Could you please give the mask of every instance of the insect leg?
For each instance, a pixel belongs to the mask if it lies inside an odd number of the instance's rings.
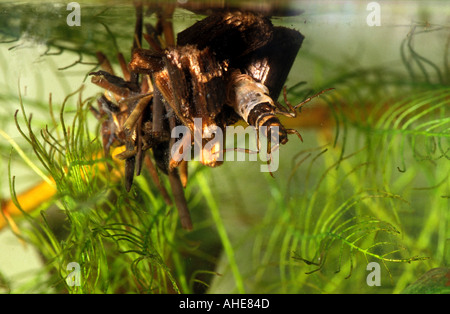
[[[165,109],[162,96],[160,91],[159,89],[155,87],[154,90],[154,95],[152,109],[152,130],[153,134],[157,136],[163,133],[163,123],[164,113]]]
[[[142,129],[142,117],[141,115],[137,122],[136,131],[136,143],[137,147],[136,160],[136,176],[139,176],[142,168],[142,164],[145,152],[142,149],[143,144],[141,131]]]
[[[183,175],[183,182],[181,181],[178,169],[173,167],[178,166],[175,161],[171,159],[170,155],[171,149],[175,141],[174,137],[169,139],[171,140],[161,143],[162,146],[153,149],[154,155],[159,168],[168,175],[169,181],[174,199],[183,229],[192,230],[192,223],[189,212],[186,199],[184,194],[183,185],[186,184],[187,176]],[[169,128],[170,130],[176,126],[175,116],[171,116],[169,119]],[[160,106],[164,109],[169,110],[169,105],[167,105],[162,101],[160,101]]]
[[[169,169],[168,176],[174,197],[176,205],[179,215],[182,227],[187,230],[192,230],[193,227],[189,211],[187,206],[187,202],[184,193],[183,187],[177,169]]]
[[[335,89],[333,88],[330,88],[323,90],[317,93],[310,97],[309,97],[300,103],[295,106],[294,109],[296,110],[301,107],[305,104],[312,100],[313,98],[317,97],[322,94],[326,92]]]
[[[135,1],[135,6],[136,14],[135,12],[136,19],[134,35],[132,50],[132,51],[137,48],[141,48],[142,33],[143,23],[143,8],[142,3],[141,1],[137,1],[136,3]]]
[[[180,178],[183,188],[186,188],[188,179],[188,162],[184,160],[183,160],[178,166]]]
[[[125,62],[125,58],[122,53],[118,53],[117,57],[119,61],[120,66],[125,80],[128,81],[130,80],[130,72],[126,60]]]
[[[171,47],[175,46],[175,39],[172,21],[172,17],[174,10],[174,6],[164,6],[158,13],[158,22],[161,26],[165,39],[166,47],[171,46]],[[171,158],[169,166],[169,180],[171,176],[170,173],[176,170],[171,170],[175,167],[180,166],[180,174],[177,173],[178,179],[183,187],[186,187],[188,178],[188,168],[187,161],[182,161],[176,164]],[[183,190],[180,192],[181,196],[177,197],[175,190],[173,190],[174,196],[178,206],[183,212],[183,206],[186,210],[187,214],[189,214]],[[160,108],[155,108],[157,115],[161,114],[164,108],[162,102],[162,97],[160,97],[160,102],[157,103]],[[169,118],[169,123],[171,131],[176,124],[174,115]],[[171,152],[175,140],[171,138],[170,143],[170,150]],[[161,132],[162,126],[159,128],[157,130],[155,125],[155,131]],[[158,123],[158,126],[161,122],[157,122],[154,115],[154,122]],[[172,189],[174,189],[173,185],[171,180]],[[178,205],[181,204],[181,209]],[[160,121],[163,119],[157,119]],[[179,202],[177,202],[178,197]]]
[[[126,159],[125,162],[125,187],[127,192],[129,192],[131,189],[132,183],[133,183],[135,167],[135,156],[133,156],[131,157]],[[127,144],[127,151],[128,149],[129,148]]]
[[[91,105],[90,104],[89,109],[96,119],[100,120],[104,115],[99,112],[100,111],[96,109],[96,108]]]
[[[91,81],[95,84],[121,97],[127,97],[131,95],[132,91],[136,87],[119,77],[113,75],[105,71],[98,71],[90,73],[90,75],[93,75]]]
[[[272,161],[272,157],[271,142],[271,129],[269,128],[270,132],[269,130],[267,138],[268,141],[267,150],[266,152],[268,157],[266,162],[269,170],[269,173],[273,178],[274,176],[270,168],[270,165]]]
[[[172,17],[174,10],[175,6],[165,5],[157,12],[158,14],[158,23],[162,29],[166,44],[166,47],[173,46],[171,47],[175,46],[175,39],[172,21]]]
[[[102,121],[101,126],[101,130],[102,142],[104,150],[104,155],[105,157],[109,156],[110,147],[117,138],[116,136],[116,132],[118,128],[117,114],[119,109],[116,105],[111,102],[103,95],[97,99],[97,103],[99,108],[98,111],[95,108],[91,107],[91,112],[96,112],[95,116]]]
[[[303,142],[303,139],[301,135],[297,130],[293,129],[286,129],[286,132],[289,134],[293,134],[297,135],[302,142]]]
[[[111,75],[115,75],[114,71],[108,59],[102,52],[99,51],[95,53],[100,66],[103,70],[111,74]]]
[[[142,97],[136,105],[136,106],[130,114],[125,122],[123,126],[123,129],[128,136],[127,132],[128,133],[131,133],[133,128],[145,109],[148,105],[153,96],[153,93],[150,93],[150,94],[144,97]]]

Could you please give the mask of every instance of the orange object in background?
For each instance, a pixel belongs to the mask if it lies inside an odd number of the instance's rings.
[[[56,189],[54,185],[52,185],[45,181],[43,181],[35,186],[17,196],[17,200],[22,210],[26,212],[30,212],[37,208],[41,204],[46,201],[47,201],[56,194]],[[9,220],[16,216],[22,215],[22,211],[16,206],[12,200],[7,201],[2,201],[1,206],[2,215],[0,215],[0,230],[8,224],[5,217]],[[55,181],[52,178],[49,179],[53,182]]]

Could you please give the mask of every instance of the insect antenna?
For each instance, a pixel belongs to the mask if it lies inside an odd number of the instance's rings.
[[[183,162],[176,164],[180,169],[176,168],[169,166],[168,172],[168,176],[175,203],[180,219],[182,227],[187,230],[192,230],[193,226],[184,192],[184,188],[187,183],[187,162]],[[172,17],[174,8],[170,7],[165,7],[165,8],[157,12],[158,18],[158,25],[162,27],[166,46],[175,46],[175,39],[172,22]],[[156,97],[157,100],[153,103],[153,112],[159,116],[163,113],[165,105],[161,97]],[[176,117],[172,115],[169,119],[169,127],[171,131],[176,125]],[[162,94],[157,96],[164,96],[164,90],[155,86],[155,93]],[[169,144],[169,151],[171,151],[175,141],[175,139],[171,138]],[[152,47],[155,43],[149,35],[150,42],[149,43]],[[143,37],[148,41],[149,41],[146,36]],[[163,49],[156,49],[156,51],[160,51]],[[166,98],[170,99],[170,97],[166,97]]]
[[[328,88],[317,93],[307,98],[298,104],[294,106],[293,106],[287,98],[287,91],[286,86],[284,86],[283,91],[283,95],[284,101],[286,105],[289,109],[289,111],[286,111],[285,107],[284,107],[278,102],[274,102],[274,103],[278,110],[275,111],[276,114],[278,114],[292,118],[296,117],[298,113],[298,109],[301,109],[302,106],[309,102],[313,99],[328,91],[335,89],[333,88]],[[295,129],[286,129],[287,134],[293,134],[297,135],[299,139],[303,142],[303,139],[300,133]]]

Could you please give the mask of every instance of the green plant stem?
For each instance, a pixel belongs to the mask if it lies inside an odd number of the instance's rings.
[[[231,270],[235,279],[237,289],[239,293],[244,294],[245,290],[242,278],[237,264],[235,258],[233,247],[228,237],[225,226],[221,218],[220,214],[219,209],[215,201],[208,183],[203,173],[199,173],[197,177],[198,183],[201,188],[201,190],[205,196],[205,198],[209,207],[220,238],[230,265]]]

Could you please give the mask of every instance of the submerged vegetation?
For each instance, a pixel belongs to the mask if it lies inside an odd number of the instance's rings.
[[[14,292],[124,293],[190,293],[194,292],[227,293],[297,293],[312,292],[341,293],[366,292],[400,293],[429,269],[448,267],[450,238],[450,106],[449,27],[418,23],[412,25],[399,46],[399,58],[405,71],[384,67],[354,68],[317,57],[305,46],[299,56],[334,74],[326,77],[316,72],[317,80],[292,86],[287,93],[291,103],[298,103],[314,90],[335,87],[334,91],[309,104],[295,121],[285,121],[298,126],[305,140],[303,144],[293,138],[280,151],[280,166],[274,178],[259,171],[259,164],[252,162],[229,162],[215,169],[207,169],[191,162],[186,196],[194,221],[194,232],[181,230],[175,207],[168,205],[146,171],[137,178],[129,194],[125,191],[122,180],[122,167],[117,160],[103,156],[98,123],[93,119],[89,110],[99,93],[87,91],[88,86],[68,90],[62,101],[33,99],[24,96],[24,86],[19,82],[18,90],[0,96],[0,101],[15,105],[16,112],[1,117],[2,123],[14,118],[21,137],[10,137],[2,130],[1,152],[12,201],[23,214],[21,218],[4,216],[19,239],[39,252],[43,265],[26,284],[17,286],[0,270],[0,288]],[[77,71],[77,82],[82,83],[87,72],[95,66],[93,55],[99,47],[114,56],[120,47],[131,47],[131,40],[123,34],[134,31],[125,23],[113,24],[118,10],[95,9],[83,22],[103,27],[101,32],[114,39],[108,48],[103,40],[92,37],[86,46],[75,40],[76,62],[55,67],[61,80],[73,80],[72,71]],[[46,181],[53,196],[29,212],[21,201],[18,185],[25,177],[16,174],[16,165],[31,170],[27,175]],[[415,46],[414,39],[436,34],[442,38],[442,63],[432,60]],[[370,286],[366,280],[370,270],[366,268],[371,261],[381,265],[381,286]],[[58,49],[58,56],[68,53],[67,46],[53,46],[61,41],[50,40],[42,58],[52,59],[51,49]],[[79,265],[79,285],[73,285],[71,262]],[[5,39],[19,39],[19,34],[3,34]]]

